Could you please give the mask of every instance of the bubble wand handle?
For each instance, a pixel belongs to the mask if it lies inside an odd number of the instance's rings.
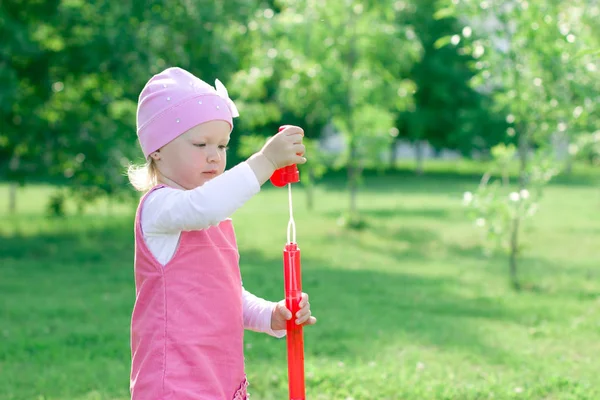
[[[284,268],[284,286],[286,306],[292,313],[292,318],[286,322],[289,400],[305,400],[304,342],[302,326],[295,323],[296,315],[300,308],[299,304],[301,299],[302,291],[300,250],[296,241],[296,232],[293,212],[291,184],[299,181],[299,172],[297,166],[294,164],[275,171],[270,180],[275,187],[282,187],[288,184],[288,197],[290,217],[287,229],[287,242],[283,250]],[[282,130],[287,126],[281,126],[278,131]]]
[[[286,331],[287,336],[288,374],[289,400],[305,400],[305,382],[304,359],[304,351],[303,328],[295,323],[296,318],[296,314],[300,309],[299,304],[302,292],[300,250],[296,243],[289,243],[285,245],[284,254],[284,279],[286,306],[292,313],[292,319],[287,321]]]

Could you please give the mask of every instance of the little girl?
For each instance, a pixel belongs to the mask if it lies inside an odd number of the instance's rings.
[[[299,325],[312,325],[317,321],[311,314],[308,295],[303,294],[299,312],[293,317],[283,301],[274,304],[244,290],[241,282],[237,244],[230,215],[258,192],[275,170],[296,163],[305,163],[302,129],[289,127],[270,138],[261,150],[225,173],[226,151],[237,110],[223,85],[217,79],[216,89],[183,69],[169,68],[151,78],[140,94],[137,113],[137,134],[147,164],[129,169],[130,182],[139,190],[146,192],[139,204],[135,221],[135,274],[136,296],[131,325],[132,368],[130,385],[132,400],[239,400],[247,398],[246,388],[248,384],[244,369],[243,340],[244,329],[259,331],[281,339],[285,334],[286,321],[294,317]]]

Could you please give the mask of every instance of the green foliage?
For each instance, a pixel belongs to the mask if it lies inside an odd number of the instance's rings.
[[[322,3],[314,1],[304,2],[278,2],[278,10],[267,8],[258,12],[248,24],[248,31],[243,30],[245,39],[251,42],[254,50],[249,56],[247,67],[236,74],[234,80],[238,95],[247,103],[254,102],[260,105],[255,110],[276,105],[282,112],[282,119],[285,123],[297,117],[305,128],[307,139],[315,138],[329,121],[346,137],[347,149],[336,163],[353,171],[349,176],[350,185],[356,187],[360,179],[360,172],[364,163],[379,158],[381,152],[388,148],[391,140],[389,133],[394,124],[396,114],[406,109],[412,100],[405,89],[409,85],[403,74],[419,55],[419,45],[407,32],[407,28],[399,19],[400,11],[390,4],[364,4],[351,1]],[[271,114],[258,112],[262,116]]]
[[[484,227],[489,240],[510,251],[511,278],[516,287],[516,258],[521,255],[520,234],[521,220],[532,214],[545,184],[564,167],[555,157],[549,145],[552,138],[567,138],[571,141],[584,131],[594,130],[598,123],[587,118],[600,83],[589,74],[598,67],[588,55],[573,58],[571,54],[577,53],[582,43],[597,43],[597,37],[592,38],[593,25],[584,12],[586,6],[582,1],[568,2],[555,1],[545,2],[508,2],[491,0],[479,3],[468,1],[456,2],[444,1],[445,5],[469,22],[470,28],[452,36],[450,45],[466,42],[465,48],[477,61],[474,66],[480,72],[472,78],[472,85],[491,94],[496,107],[507,111],[508,136],[515,137],[518,144],[519,174],[518,187],[507,196],[507,182],[503,180],[501,186],[495,182],[488,185],[489,173],[484,176],[476,194],[467,193],[464,198],[469,202],[472,195],[477,224]],[[506,165],[506,160],[513,154],[496,150],[499,165]],[[600,16],[600,8],[596,5],[589,13]]]
[[[139,92],[152,74],[174,64],[188,69],[211,83],[217,77],[225,81],[235,69],[235,53],[223,37],[224,21],[241,22],[255,4],[245,1],[205,2],[200,9],[187,3],[153,2],[152,7],[143,7],[134,2],[88,2],[63,0],[46,2],[41,6],[36,2],[6,1],[0,7],[0,29],[8,41],[2,41],[2,53],[11,55],[1,60],[1,73],[9,84],[0,91],[1,100],[0,118],[6,122],[0,134],[0,174],[11,180],[47,180],[65,184],[70,188],[72,196],[88,201],[100,195],[129,192],[124,171],[130,161],[141,157],[135,133],[135,114]]]
[[[469,218],[474,222],[475,226],[481,229],[485,255],[492,255],[494,251],[501,251],[507,254],[511,252],[511,239],[515,220],[522,221],[535,215],[542,198],[544,186],[560,171],[550,157],[539,160],[534,160],[530,163],[525,175],[527,182],[526,188],[521,188],[509,179],[509,171],[514,164],[514,160],[518,149],[513,145],[506,146],[501,144],[494,147],[491,152],[493,159],[489,170],[483,177],[475,193],[468,191],[463,194],[463,203],[468,209]],[[540,156],[540,151],[536,155]]]
[[[600,88],[600,81],[593,76],[599,65],[593,55],[582,51],[587,46],[598,47],[598,36],[593,34],[596,24],[591,21],[591,16],[600,16],[600,7],[594,6],[587,10],[583,1],[520,2],[487,1],[480,4],[472,1],[454,2],[446,1],[446,5],[462,15],[467,22],[468,29],[451,37],[457,43],[464,43],[466,52],[475,58],[474,68],[479,72],[472,80],[473,85],[492,94],[496,108],[508,110],[507,121],[511,127],[508,132],[509,136],[519,135],[523,131],[530,137],[528,141],[534,144],[545,144],[550,135],[564,133],[574,138],[583,129],[592,132],[599,122],[589,120],[585,115],[593,109],[593,101]]]
[[[503,110],[494,110],[488,96],[472,87],[470,81],[477,72],[472,66],[475,60],[468,47],[461,42],[448,46],[455,38],[453,33],[470,30],[465,20],[454,16],[452,8],[442,8],[439,1],[435,0],[418,1],[404,16],[405,23],[410,26],[423,47],[423,55],[412,66],[409,77],[415,82],[414,103],[407,111],[399,114],[396,124],[400,129],[399,138],[407,138],[413,141],[426,140],[436,149],[448,148],[459,150],[464,156],[469,156],[478,151],[486,153],[491,147],[510,138],[506,137]]]
[[[569,150],[575,160],[585,161],[592,165],[596,166],[600,166],[600,131],[593,133],[583,134],[578,137],[575,143],[573,143]]]
[[[48,215],[54,217],[63,217],[66,215],[65,208],[65,203],[66,197],[64,191],[57,190],[49,199],[47,210]]]
[[[324,3],[315,1],[202,1],[198,3],[160,0],[144,6],[132,1],[90,2],[75,0],[34,1],[8,0],[0,4],[0,81],[0,178],[21,183],[39,181],[61,183],[71,189],[70,195],[86,201],[105,194],[130,195],[124,172],[126,165],[141,158],[135,133],[135,115],[138,93],[151,75],[169,66],[180,65],[211,83],[217,77],[225,83],[241,111],[232,140],[229,166],[241,161],[238,143],[246,135],[270,136],[285,122],[303,126],[307,139],[317,139],[325,126],[332,121],[344,135],[348,149],[337,161],[317,164],[351,169],[352,188],[361,181],[361,169],[368,164],[384,168],[383,157],[398,139],[427,140],[436,148],[455,148],[467,156],[477,151],[485,156],[496,143],[517,143],[522,131],[526,133],[528,146],[544,146],[552,135],[576,143],[578,136],[598,132],[600,122],[593,114],[600,90],[598,76],[598,5],[587,6],[582,0],[542,2],[483,2],[446,0],[363,2],[347,0]],[[509,53],[496,37],[509,35],[512,45]],[[495,12],[495,26],[481,22]]]

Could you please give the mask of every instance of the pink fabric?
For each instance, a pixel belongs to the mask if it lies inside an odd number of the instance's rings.
[[[157,150],[191,128],[202,123],[214,120],[222,120],[228,122],[233,129],[233,118],[239,116],[236,106],[229,97],[227,91],[220,81],[216,80],[214,88],[187,71],[176,66],[165,70],[151,78],[140,93],[137,111],[137,133],[140,144],[145,157]]]
[[[145,244],[141,227],[141,209],[147,194],[140,200],[135,222],[135,270],[136,300],[132,316],[131,333],[132,366],[131,373],[131,399],[136,400],[243,400],[247,398],[246,390],[247,382],[244,369],[242,289],[236,240],[231,220],[227,220],[207,229],[181,233],[179,246],[173,258],[163,267],[154,257]]]

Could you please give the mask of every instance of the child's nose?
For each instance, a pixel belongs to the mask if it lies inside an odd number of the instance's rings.
[[[208,161],[211,162],[216,162],[220,161],[221,156],[217,148],[210,147],[209,150],[207,157]]]

